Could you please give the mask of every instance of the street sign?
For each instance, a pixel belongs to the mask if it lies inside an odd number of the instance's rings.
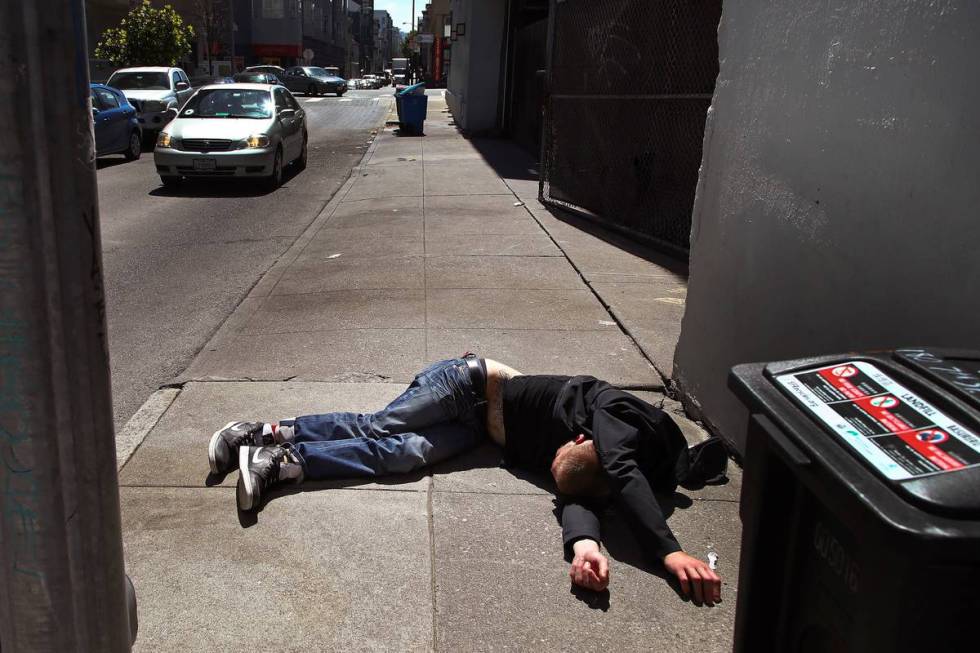
[[[418,33],[417,36],[417,42],[421,44],[432,44],[434,41],[434,35],[430,33]]]

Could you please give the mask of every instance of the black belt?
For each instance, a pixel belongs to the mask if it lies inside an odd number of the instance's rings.
[[[486,386],[487,382],[487,373],[484,359],[475,357],[466,357],[464,360],[469,370],[470,379],[473,386],[474,393],[481,398],[485,397]]]

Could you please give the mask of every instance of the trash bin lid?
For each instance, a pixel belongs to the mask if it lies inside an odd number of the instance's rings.
[[[406,87],[401,87],[397,90],[397,94],[401,95],[420,94],[424,92],[425,88],[425,82],[422,82]]]
[[[836,436],[850,453],[861,460],[907,499],[932,512],[980,515],[980,398],[980,352],[947,352],[925,348],[898,350],[891,356],[844,356],[801,365],[790,362],[766,366],[766,375],[784,394],[789,396],[813,421]]]

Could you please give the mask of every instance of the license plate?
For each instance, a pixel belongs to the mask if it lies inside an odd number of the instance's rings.
[[[216,166],[216,160],[212,159],[193,159],[193,166],[195,170],[214,170]]]

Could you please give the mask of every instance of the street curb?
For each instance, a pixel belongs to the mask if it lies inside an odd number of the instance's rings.
[[[159,421],[181,392],[180,388],[166,387],[155,391],[128,421],[116,435],[117,473],[126,464],[152,429]]]
[[[197,352],[181,373],[172,380],[172,384],[179,385],[196,379],[186,376],[186,372],[212,343],[224,335],[225,328],[246,301],[253,298],[264,298],[276,286],[289,267],[293,264],[316,234],[331,217],[358,179],[356,174],[375,153],[384,130],[384,124],[380,123],[371,145],[367,148],[359,161],[351,169],[348,177],[334,193],[313,220],[287,249],[254,284],[238,304],[225,318],[210,337]],[[233,381],[241,381],[246,379],[227,379]]]

